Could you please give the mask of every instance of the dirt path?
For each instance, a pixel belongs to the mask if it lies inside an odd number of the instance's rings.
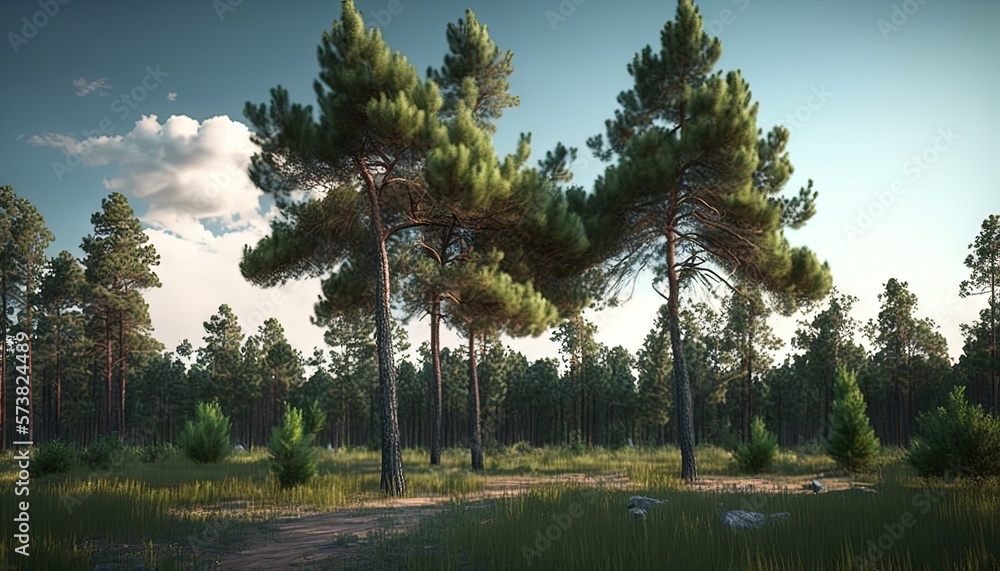
[[[280,519],[273,530],[267,532],[236,553],[224,555],[215,568],[222,570],[300,571],[315,563],[334,557],[348,555],[365,542],[365,537],[374,530],[406,531],[422,519],[438,512],[453,498],[449,496],[422,496],[405,498],[371,499],[357,507],[332,512]],[[594,478],[579,473],[547,477],[518,476],[490,478],[482,492],[466,496],[466,500],[471,502],[522,493],[531,488],[550,483],[564,483],[571,482],[627,489],[631,483],[622,476]],[[472,503],[466,507],[473,510],[478,504]]]
[[[425,496],[407,498],[369,499],[357,507],[332,512],[281,519],[268,531],[253,539],[241,551],[222,556],[215,568],[220,570],[302,571],[329,558],[356,556],[367,535],[374,530],[405,531],[418,523],[421,519],[439,512],[452,498],[448,496]],[[543,484],[573,482],[581,484],[600,485],[620,489],[635,489],[634,484],[622,476],[593,478],[580,474],[566,474],[549,477],[514,476],[491,478],[482,492],[466,497],[468,510],[483,506],[475,501],[522,493]],[[721,491],[747,493],[807,493],[802,484],[811,478],[803,477],[777,479],[716,476],[704,476],[689,490],[696,491]],[[854,487],[847,478],[823,478],[822,482],[830,492]]]

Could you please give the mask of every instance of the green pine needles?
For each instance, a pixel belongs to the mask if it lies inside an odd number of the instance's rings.
[[[777,437],[766,429],[764,422],[760,417],[755,417],[752,422],[749,442],[741,445],[732,453],[740,469],[745,472],[752,473],[758,473],[768,470],[771,466],[778,452]]]
[[[945,406],[921,413],[917,419],[917,432],[907,458],[909,464],[923,476],[954,477],[983,477],[1000,476],[1000,419],[985,412],[981,405],[970,405],[965,398],[963,385],[952,390]]]
[[[314,446],[315,434],[306,430],[303,413],[300,409],[287,405],[281,426],[274,429],[269,442],[269,452],[271,456],[271,469],[277,478],[282,488],[290,488],[306,483],[317,474],[317,455]]]
[[[197,403],[195,420],[187,422],[179,438],[179,444],[185,456],[197,463],[219,463],[229,455],[230,449],[230,434],[231,426],[229,418],[223,414],[219,403]]]
[[[825,446],[825,451],[841,468],[852,473],[868,471],[873,467],[880,453],[880,444],[869,422],[866,411],[866,404],[857,383],[855,374],[840,366],[834,386],[834,400],[831,407],[829,436]]]

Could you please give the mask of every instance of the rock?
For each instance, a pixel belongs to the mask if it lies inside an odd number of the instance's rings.
[[[805,485],[804,484],[804,488],[813,491],[813,493],[825,492],[827,489],[818,479],[814,479],[809,483]]]
[[[642,496],[631,496],[626,507],[628,509],[638,508],[639,509],[646,510],[664,503],[666,501]]]
[[[781,512],[768,515],[761,513],[742,510],[736,510],[726,511],[722,503],[717,506],[717,513],[719,514],[722,525],[736,529],[752,529],[762,527],[766,524],[771,524],[789,521],[791,517],[790,512]]]

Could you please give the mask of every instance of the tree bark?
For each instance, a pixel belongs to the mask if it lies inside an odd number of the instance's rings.
[[[675,394],[677,409],[678,438],[682,461],[681,478],[688,483],[693,483],[697,478],[697,472],[694,453],[695,442],[692,409],[692,394],[684,355],[679,322],[679,277],[676,270],[675,251],[676,239],[674,232],[670,231],[667,251],[668,295],[667,303],[670,338],[673,360],[673,369],[675,384]]]
[[[431,387],[432,407],[430,465],[440,465],[441,459],[442,422],[443,418],[442,403],[442,376],[440,354],[440,336],[441,304],[440,297],[436,296],[431,305],[431,337],[430,341],[431,347],[433,375]]]
[[[401,450],[398,419],[396,366],[394,361],[391,330],[390,295],[390,270],[381,210],[376,189],[369,173],[365,170],[372,216],[370,231],[378,269],[376,284],[376,301],[375,310],[376,342],[379,371],[379,385],[378,396],[381,421],[381,470],[380,491],[398,497],[406,492],[406,485],[402,469]]]
[[[57,314],[55,330],[55,402],[54,433],[56,437],[61,437],[61,343],[61,336],[62,314],[60,309],[57,309]]]
[[[475,351],[475,331],[470,327],[468,336],[469,362],[469,378],[470,382],[469,399],[469,431],[472,471],[484,472],[484,460],[482,448],[481,427],[481,414],[479,394],[479,387],[477,369],[477,363]]]
[[[103,432],[107,434],[111,432],[113,408],[113,353],[111,323],[109,315],[105,313],[105,363],[106,367],[105,376],[106,388],[105,403],[104,428]]]

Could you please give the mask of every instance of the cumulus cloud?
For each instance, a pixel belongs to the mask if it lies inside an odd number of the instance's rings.
[[[52,133],[32,136],[27,142],[80,155],[83,167],[110,166],[113,170],[103,183],[107,189],[127,195],[161,260],[155,270],[163,287],[145,292],[156,337],[171,350],[185,338],[198,348],[205,334],[203,325],[224,303],[230,306],[239,320],[245,334],[254,334],[267,318],[276,317],[281,323],[291,344],[308,356],[314,347],[323,345],[322,330],[311,324],[312,306],[320,292],[319,279],[296,281],[282,287],[263,289],[250,284],[240,275],[239,266],[244,245],[254,245],[269,232],[269,221],[278,215],[275,207],[263,208],[260,203],[261,192],[252,184],[246,172],[256,149],[250,140],[250,130],[243,124],[222,115],[201,121],[178,114],[161,123],[156,116],[143,116],[126,135],[79,138],[64,134]]]
[[[168,92],[167,96],[166,97],[168,101],[175,101],[177,97],[177,93],[175,92]]]
[[[144,222],[187,239],[205,242],[211,235],[204,223],[219,223],[224,230],[233,230],[267,222],[258,212],[261,194],[246,175],[250,159],[256,150],[246,126],[225,116],[214,117],[201,122],[183,115],[172,116],[161,124],[155,115],[141,117],[130,132],[124,135],[91,137],[79,140],[69,135],[54,133],[31,136],[28,143],[60,149],[67,155],[78,155],[86,168],[117,163],[119,174],[104,180],[105,187],[148,202],[148,210],[142,218]]]
[[[76,89],[76,95],[80,97],[84,97],[92,93],[96,92],[100,95],[108,95],[112,87],[105,77],[90,81],[81,76],[71,82]]]

